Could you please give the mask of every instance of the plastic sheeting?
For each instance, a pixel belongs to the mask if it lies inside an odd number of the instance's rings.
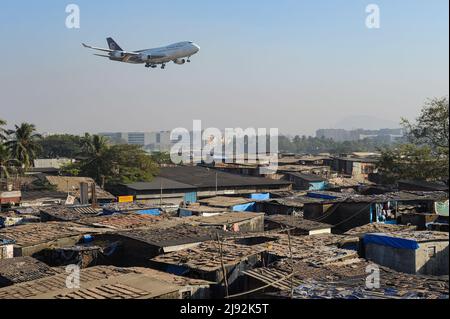
[[[192,211],[180,208],[179,211],[179,217],[188,217],[193,215],[192,212]]]
[[[370,243],[402,249],[416,250],[420,247],[416,240],[401,238],[393,237],[382,234],[366,234],[363,240],[365,245]]]
[[[252,202],[250,203],[238,205],[233,206],[232,211],[237,212],[254,212],[256,208],[256,203],[254,202]]]
[[[269,200],[270,198],[270,193],[254,193],[256,194],[251,194],[250,197],[251,199],[258,200]]]
[[[161,213],[159,209],[149,209],[147,210],[141,210],[136,212],[137,214],[144,215],[148,215],[159,216]]]

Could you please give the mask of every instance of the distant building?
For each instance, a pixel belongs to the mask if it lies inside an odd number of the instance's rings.
[[[161,131],[159,132],[113,132],[99,133],[100,136],[103,136],[116,143],[123,143],[133,145],[138,145],[143,147],[147,150],[152,152],[155,151],[162,151],[166,152],[170,150],[173,144],[170,139],[170,131]]]
[[[354,130],[336,129],[320,129],[316,131],[316,137],[323,138],[332,139],[337,142],[352,141],[362,140],[368,138],[377,140],[381,142],[385,142],[390,143],[402,138],[404,136],[403,129],[400,128],[396,129],[388,129],[370,130],[358,129]]]

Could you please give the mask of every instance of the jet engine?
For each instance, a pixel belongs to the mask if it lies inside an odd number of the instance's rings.
[[[139,55],[139,59],[143,61],[147,61],[151,59],[151,56],[147,54],[142,53],[140,54]]]
[[[113,51],[112,53],[111,51],[111,56],[114,58],[122,58],[126,55],[121,51]]]
[[[184,59],[177,59],[173,61],[176,65],[177,64],[181,65],[186,63],[186,60]]]

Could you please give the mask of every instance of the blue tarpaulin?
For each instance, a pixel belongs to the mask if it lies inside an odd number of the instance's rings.
[[[250,203],[238,205],[233,206],[232,211],[237,212],[254,212],[256,208],[256,203],[254,202],[252,202]]]
[[[192,216],[192,211],[184,209],[181,209],[180,207],[179,212],[179,217],[187,217]]]
[[[327,188],[327,182],[323,181],[321,182],[310,182],[309,185],[310,185],[309,190],[313,191],[324,190]]]
[[[84,235],[83,238],[83,243],[89,243],[93,241],[94,239],[95,238],[91,235]]]
[[[165,270],[168,274],[169,273],[181,276],[189,272],[189,269],[186,267],[174,265],[168,265]]]
[[[310,192],[308,192],[307,195],[307,197],[323,199],[328,199],[332,200],[333,199],[337,199],[338,197],[332,195],[320,193]]]
[[[370,243],[402,249],[416,250],[420,247],[416,240],[401,238],[393,237],[382,234],[366,234],[363,240],[366,245]]]
[[[266,200],[270,199],[270,193],[254,193],[256,194],[251,194],[250,197],[251,199],[260,200]]]
[[[137,214],[144,215],[148,215],[159,216],[161,213],[159,209],[148,209],[146,210],[141,210],[136,212]]]

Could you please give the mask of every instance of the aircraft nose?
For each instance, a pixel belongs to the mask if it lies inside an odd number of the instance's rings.
[[[200,51],[200,47],[196,44],[194,43],[192,44],[193,46],[195,51],[198,52]]]

